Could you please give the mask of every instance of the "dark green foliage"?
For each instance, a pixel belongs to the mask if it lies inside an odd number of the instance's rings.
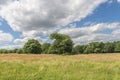
[[[42,49],[42,53],[43,53],[47,54],[50,46],[52,44],[48,43],[44,43],[41,47]]]
[[[20,54],[24,53],[23,49],[19,49],[15,52],[19,54]]]
[[[113,53],[114,51],[114,47],[115,49],[114,43],[108,43],[110,42],[106,43],[105,44],[103,49],[105,53]]]
[[[14,53],[18,53],[16,52],[20,49],[13,49],[12,52]]]
[[[89,44],[85,50],[84,53],[102,53],[103,51],[104,43],[100,42],[93,42]]]
[[[35,39],[31,39],[27,41],[24,46],[23,49],[25,53],[29,53],[38,54],[42,52],[41,48],[41,44],[36,40]]]
[[[95,48],[94,53],[102,53],[100,48]]]
[[[70,53],[72,52],[73,42],[69,36],[67,35],[56,33],[54,33],[50,35],[50,38],[55,41],[53,43],[50,47],[48,53],[57,54]]]
[[[73,45],[73,41],[69,38],[64,40],[60,43],[61,51],[62,49],[61,53],[71,53],[72,51]]]
[[[115,43],[115,52],[120,52],[120,41],[116,42]]]
[[[4,54],[10,52],[8,50],[4,49],[0,49],[0,53]]]
[[[78,45],[74,47],[72,51],[73,55],[74,54],[84,53],[84,51],[86,47],[85,45]]]

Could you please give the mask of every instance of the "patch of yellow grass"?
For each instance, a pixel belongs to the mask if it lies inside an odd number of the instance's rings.
[[[109,53],[105,54],[86,54],[72,55],[67,55],[65,56],[61,55],[47,54],[36,54],[38,55],[34,54],[0,54],[0,61],[10,61],[8,62],[14,61],[18,61],[16,62],[21,61],[32,61],[47,60],[65,60],[69,59],[70,61],[70,59],[79,60],[84,60],[85,58],[85,60],[100,61],[120,61],[120,54],[118,53],[114,53],[110,54]]]
[[[106,54],[88,54],[84,55],[86,54],[78,55],[74,55],[73,57],[77,59],[84,59],[98,61],[120,61],[120,53],[110,53],[112,54],[108,53]]]

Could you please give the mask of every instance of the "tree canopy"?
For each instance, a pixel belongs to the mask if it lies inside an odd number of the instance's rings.
[[[50,47],[48,52],[51,53],[60,54],[67,53],[71,53],[72,51],[73,46],[73,42],[69,36],[64,34],[54,33],[50,35],[50,38],[54,41],[52,45]]]
[[[84,52],[85,53],[102,53],[103,51],[104,43],[100,42],[93,42],[89,44],[86,48]]]
[[[42,52],[41,48],[41,44],[37,41],[39,40],[31,39],[27,41],[24,46],[23,49],[25,53],[32,53],[37,54]]]

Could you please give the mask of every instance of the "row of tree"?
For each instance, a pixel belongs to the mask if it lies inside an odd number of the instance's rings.
[[[120,51],[120,41],[114,42],[109,42],[105,43],[101,42],[92,42],[87,45],[82,45],[72,46],[74,45],[73,42],[69,36],[64,34],[54,33],[50,35],[50,37],[53,41],[53,43],[52,44],[48,43],[45,43],[41,45],[38,40],[32,39],[28,40],[23,47],[24,48],[19,49],[9,50],[4,49],[0,49],[0,53],[21,53],[19,54],[23,53],[30,54],[30,53],[34,54],[38,54],[42,53],[47,54],[82,54],[97,53],[116,53],[114,52],[119,53]]]
[[[87,45],[78,45],[73,48],[72,53],[88,53],[86,54],[93,53],[120,53],[120,41],[116,41],[118,42],[109,42],[105,43],[101,42],[92,42]]]

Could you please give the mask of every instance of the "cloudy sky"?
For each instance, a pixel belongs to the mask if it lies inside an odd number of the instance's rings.
[[[9,49],[22,47],[23,45],[27,40],[32,38],[37,39],[41,42],[39,43],[51,42],[49,38],[49,35],[54,32],[56,32],[66,34],[70,36],[76,45],[79,44],[87,44],[90,42],[97,41],[101,41],[105,42],[110,41],[116,41],[120,40],[120,36],[119,38],[120,32],[120,0],[0,0],[0,48],[5,48]]]

